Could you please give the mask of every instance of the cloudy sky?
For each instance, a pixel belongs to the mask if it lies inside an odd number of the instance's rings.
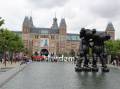
[[[32,15],[35,27],[51,27],[52,23],[52,20],[56,12],[56,16],[58,19],[58,23],[59,23],[61,18],[65,18],[66,20],[68,30],[67,28],[67,30],[70,34],[70,32],[75,33],[79,33],[80,29],[80,28],[84,27],[89,28],[95,28],[99,30],[105,30],[108,22],[112,22],[115,28],[116,32],[116,38],[120,38],[119,33],[120,35],[120,0],[1,0],[0,5],[0,16],[5,19],[5,26],[11,30],[22,30],[22,23],[26,15],[28,16]]]

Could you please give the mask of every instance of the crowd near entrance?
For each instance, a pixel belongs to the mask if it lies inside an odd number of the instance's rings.
[[[48,50],[47,49],[43,49],[40,51],[40,55],[43,55],[48,56],[49,54]]]

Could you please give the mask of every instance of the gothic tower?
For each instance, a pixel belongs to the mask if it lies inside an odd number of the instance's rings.
[[[66,27],[67,29],[66,23],[64,18],[62,18],[60,23],[59,30],[59,34],[64,35],[66,35]]]
[[[57,30],[58,30],[58,26],[57,19],[56,17],[54,18],[53,19],[53,23],[51,28]]]
[[[30,31],[30,27],[31,29],[34,25],[33,26],[33,21],[31,15],[30,18],[27,16],[25,16],[23,23],[23,27],[22,25],[23,29],[22,28],[24,34],[25,33],[29,33]]]
[[[66,27],[66,22],[64,18],[62,18],[59,26],[59,44],[60,48],[59,52],[63,54],[64,53],[66,52],[66,48],[65,50],[66,46],[66,34],[67,36],[66,32],[67,26]]]
[[[22,25],[23,29],[22,27],[23,33],[28,33],[29,31],[29,19],[26,15],[23,22],[23,27]]]
[[[34,27],[32,17],[30,15],[30,27]]]
[[[22,27],[22,36],[24,43],[25,48],[28,49],[29,53],[31,48],[31,42],[32,44],[30,37],[30,30],[33,26],[33,24],[32,17],[29,18],[28,16],[25,16]]]
[[[111,40],[115,40],[115,30],[113,25],[112,22],[109,22],[106,28],[107,35],[108,33],[111,37]]]

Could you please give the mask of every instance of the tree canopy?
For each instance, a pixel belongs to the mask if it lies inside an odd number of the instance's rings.
[[[13,52],[18,51],[22,51],[24,47],[23,44],[22,39],[17,35],[13,32],[8,30],[7,28],[3,28],[1,27],[4,23],[4,21],[1,17],[0,19],[0,50],[1,52],[8,51],[15,51]]]
[[[117,55],[115,54],[120,54],[120,40],[110,40],[105,42],[105,46],[107,50],[108,53],[110,54]]]

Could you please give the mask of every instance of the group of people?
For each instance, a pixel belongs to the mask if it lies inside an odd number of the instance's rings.
[[[111,58],[111,62],[110,63],[115,66],[120,66],[120,57],[116,55],[117,56],[112,56]]]
[[[7,63],[11,63],[11,65],[14,61],[16,63],[17,62],[21,62],[21,64],[29,62],[31,58],[26,55],[22,53],[16,53],[12,54],[8,52],[7,52],[3,54],[1,52],[0,57],[0,61],[1,63],[6,65]]]

